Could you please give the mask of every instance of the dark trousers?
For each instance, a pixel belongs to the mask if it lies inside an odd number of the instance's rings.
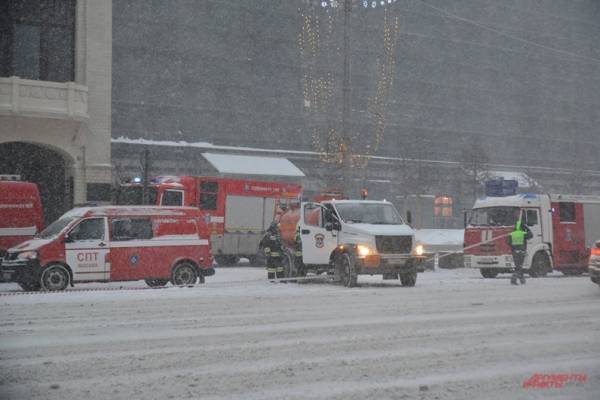
[[[515,270],[513,276],[514,278],[518,278],[522,280],[524,279],[523,268],[522,268],[526,254],[526,250],[517,250],[513,249],[512,252],[513,261],[515,265]]]

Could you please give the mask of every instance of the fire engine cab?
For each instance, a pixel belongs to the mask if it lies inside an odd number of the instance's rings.
[[[33,239],[9,249],[0,268],[5,280],[16,282],[25,290],[63,290],[74,283],[97,281],[112,281],[145,280],[150,287],[164,286],[169,280],[175,285],[192,285],[199,279],[204,283],[204,277],[214,274],[208,243],[206,227],[199,210],[193,208],[141,207],[111,207],[75,208],[50,225]]]
[[[500,273],[513,271],[514,267],[511,251],[506,238],[514,228],[515,222],[519,219],[531,229],[533,237],[527,244],[527,253],[523,267],[532,277],[544,276],[553,270],[559,270],[566,275],[580,274],[586,271],[592,244],[600,235],[600,196],[592,196],[553,194],[534,194],[527,193],[507,196],[489,196],[481,198],[476,201],[465,229],[464,250],[465,268],[479,268],[484,278],[494,278]]]
[[[34,183],[22,182],[18,175],[0,175],[0,263],[7,249],[31,238],[37,233],[43,229],[43,212],[39,192],[37,187]]]
[[[242,257],[248,257],[253,264],[261,254],[259,247],[262,237],[279,210],[296,201],[301,195],[302,189],[300,185],[286,183],[211,177],[171,176],[154,177],[148,186],[147,202],[154,205],[169,206],[190,206],[199,208],[209,228],[211,251],[217,263],[221,265],[235,263]],[[143,204],[143,186],[140,182],[121,185],[116,204]]]

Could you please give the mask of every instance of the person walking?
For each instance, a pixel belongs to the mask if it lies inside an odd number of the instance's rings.
[[[522,223],[522,218],[520,217],[515,224],[514,230],[507,236],[507,241],[511,248],[512,255],[515,268],[514,272],[511,278],[511,284],[516,285],[518,279],[522,285],[526,283],[523,271],[523,263],[526,256],[527,245],[527,241],[533,237],[531,230],[527,226],[526,224]]]

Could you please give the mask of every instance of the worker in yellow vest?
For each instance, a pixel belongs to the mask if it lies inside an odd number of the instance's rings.
[[[532,233],[526,224],[522,223],[522,219],[520,217],[515,225],[514,229],[507,238],[507,241],[511,248],[512,255],[515,268],[514,272],[511,278],[511,284],[517,285],[517,278],[522,285],[526,283],[522,268],[524,260],[526,256],[527,245],[527,241],[533,237]]]

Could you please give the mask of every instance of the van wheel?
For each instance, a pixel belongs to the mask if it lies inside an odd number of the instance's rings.
[[[40,289],[40,285],[39,283],[31,282],[19,282],[18,285],[25,291],[30,292],[35,291],[39,291]]]
[[[493,269],[484,268],[480,269],[480,271],[481,275],[485,278],[494,278],[498,275],[498,271],[497,271]]]
[[[357,284],[357,276],[356,263],[353,256],[347,253],[343,253],[336,258],[336,271],[340,281],[343,286],[348,287],[355,287]]]
[[[529,272],[530,277],[545,277],[551,269],[550,264],[550,260],[545,252],[539,252],[534,255]]]
[[[58,291],[65,290],[69,284],[70,280],[70,276],[68,270],[63,266],[58,264],[54,264],[45,268],[41,276],[40,282],[43,289],[49,291]]]
[[[284,278],[290,278],[297,277],[297,272],[294,263],[294,258],[286,251],[285,250],[282,258],[282,262],[284,270]]]
[[[168,282],[168,280],[160,279],[147,279],[145,281],[147,285],[153,288],[162,287],[164,287]]]
[[[417,277],[417,273],[418,272],[415,271],[411,272],[401,272],[400,271],[399,276],[401,283],[401,285],[407,287],[414,287],[416,283]]]
[[[582,275],[585,271],[584,269],[577,269],[574,268],[570,269],[564,269],[560,271],[566,276],[578,276]]]
[[[195,266],[190,262],[181,262],[174,267],[172,273],[171,281],[173,285],[178,286],[183,286],[194,285],[197,279],[197,275]]]

